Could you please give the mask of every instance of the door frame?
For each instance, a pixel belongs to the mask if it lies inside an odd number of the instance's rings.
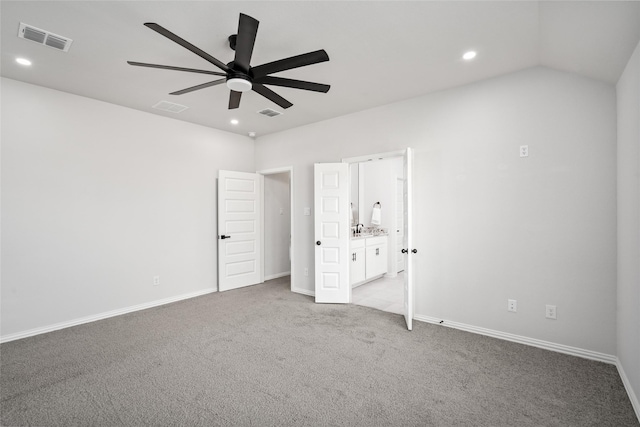
[[[404,218],[405,214],[404,209],[404,185],[405,177],[397,177],[396,182],[396,210],[399,200],[397,199],[398,195],[397,189],[397,185],[400,184],[402,192],[401,198],[402,206],[402,224],[403,232],[402,234],[404,238]],[[403,256],[403,261],[402,270],[398,270],[398,263],[396,259],[395,266],[395,277],[400,271],[404,271],[405,267],[405,261]],[[399,242],[402,247],[404,244],[403,239]],[[397,210],[396,212],[396,225],[397,223]],[[398,239],[396,236],[396,241]]]
[[[294,170],[293,166],[287,166],[283,167],[273,168],[257,171],[256,173],[264,176],[289,172],[290,208],[290,290],[294,292],[295,259],[296,252],[294,248],[295,239],[294,230],[294,197],[295,193],[294,188]],[[261,254],[261,281],[264,282],[264,256],[265,250],[264,246],[265,242],[264,205],[264,180],[262,180],[262,187],[260,192],[261,202],[260,220],[262,229]]]

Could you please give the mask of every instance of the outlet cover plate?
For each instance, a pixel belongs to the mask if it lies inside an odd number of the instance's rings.
[[[546,305],[546,318],[551,319],[557,319],[557,313],[556,306],[554,305]]]

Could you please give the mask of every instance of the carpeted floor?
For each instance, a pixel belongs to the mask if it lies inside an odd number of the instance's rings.
[[[639,426],[633,409],[614,366],[416,321],[413,332],[406,331],[402,316],[353,305],[316,305],[310,297],[289,292],[288,277],[246,288],[205,296],[0,345],[1,425],[6,426],[494,426]]]

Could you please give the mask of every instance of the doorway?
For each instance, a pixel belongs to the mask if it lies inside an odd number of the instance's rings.
[[[370,156],[364,161],[350,163],[350,200],[354,214],[354,221],[366,230],[370,226],[374,226],[372,217],[373,207],[377,206],[378,214],[376,226],[385,232],[387,244],[386,274],[361,283],[352,283],[351,300],[353,304],[375,308],[384,311],[402,314],[404,309],[404,255],[402,251],[404,243],[404,172],[403,157],[399,156],[380,157]]]
[[[314,168],[314,198],[316,207],[315,230],[316,249],[315,254],[316,279],[315,296],[316,303],[352,303],[352,285],[375,278],[389,272],[388,266],[392,265],[392,275],[403,277],[403,313],[408,329],[412,330],[414,309],[413,286],[414,279],[413,256],[418,250],[413,247],[412,224],[412,200],[413,150],[408,146],[405,150],[342,159],[342,163],[315,163]],[[373,214],[370,221],[374,226],[364,235],[353,236],[348,225],[355,223],[355,211],[358,219],[367,218],[363,212],[370,204],[362,203],[362,192],[358,191],[357,196],[351,194],[356,187],[351,181],[360,174],[349,170],[349,165],[398,157],[402,159],[402,175],[403,233],[397,232],[395,227],[400,226],[393,221],[393,228],[387,233],[379,228],[381,207],[377,199],[373,206]],[[390,244],[386,243],[385,233],[394,241],[401,236],[403,243],[401,249],[404,270],[398,275],[397,262],[383,263],[387,258],[384,252],[391,252],[393,261],[395,261],[395,242]],[[397,197],[399,180],[395,177],[389,184],[392,200],[388,208],[391,218],[396,218]],[[386,247],[391,247],[393,251],[387,251]],[[328,249],[323,249],[328,242]],[[362,255],[363,249],[365,253],[364,259]]]
[[[263,237],[262,242],[262,262],[263,281],[289,276],[291,290],[293,290],[295,268],[294,266],[293,211],[293,167],[283,167],[256,172],[263,176],[262,198],[263,198],[261,217]]]

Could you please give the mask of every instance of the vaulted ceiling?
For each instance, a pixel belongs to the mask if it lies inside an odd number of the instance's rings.
[[[614,85],[640,38],[640,1],[589,1],[495,1],[358,1],[348,2],[326,1],[195,1],[81,1],[1,1],[2,76],[148,112],[245,135],[251,132],[263,135],[540,65],[575,73]],[[251,64],[257,65],[319,49],[326,49],[331,61],[278,73],[282,77],[331,84],[328,94],[276,87],[270,87],[295,105],[284,110],[255,92],[244,93],[239,110],[228,110],[229,89],[223,84],[181,95],[168,95],[174,91],[214,80],[215,76],[129,66],[127,60],[217,71],[212,64],[143,25],[147,22],[156,22],[225,63],[232,61],[234,53],[228,46],[228,36],[237,32],[239,13],[249,14],[260,22]],[[74,40],[67,53],[17,37],[21,22]],[[164,112],[151,107],[161,101],[173,102],[189,107],[181,113]],[[271,119],[256,112],[267,107],[285,113]],[[461,56],[471,49],[478,53],[475,59],[466,62]],[[25,68],[14,61],[18,57],[28,58],[33,64]],[[230,119],[240,122],[232,126]]]

